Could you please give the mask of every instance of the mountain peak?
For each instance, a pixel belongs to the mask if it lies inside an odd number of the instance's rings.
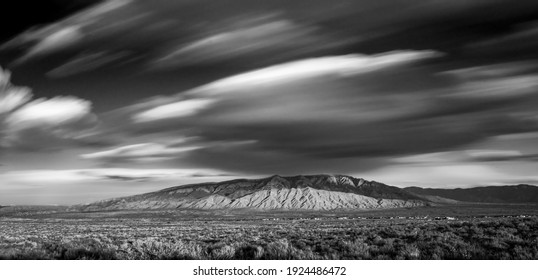
[[[267,181],[267,183],[266,184],[271,187],[288,187],[289,185],[289,181],[284,177],[282,177],[278,175],[274,175],[272,176],[267,178],[263,181]]]
[[[352,177],[344,175],[301,175],[285,177],[277,175],[264,178],[251,180],[245,179],[239,179],[216,183],[210,183],[194,184],[174,187],[151,193],[103,201],[85,206],[86,210],[106,209],[187,208],[209,209],[238,208],[263,209],[301,209],[320,210],[343,209],[367,209],[422,206],[428,204],[425,200],[399,188]]]

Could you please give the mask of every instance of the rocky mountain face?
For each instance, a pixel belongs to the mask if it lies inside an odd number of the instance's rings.
[[[280,177],[276,176],[253,180],[242,179],[215,183],[207,183],[187,185],[174,187],[155,192],[121,198],[107,200],[80,206],[81,210],[89,211],[96,210],[135,209],[158,209],[179,208],[202,209],[228,209],[232,208],[263,209],[329,210],[336,209],[370,209],[424,206],[430,204],[427,200],[406,190],[376,182],[342,175],[313,175],[309,176]]]
[[[538,186],[521,184],[520,185],[500,186],[492,186],[469,188],[463,189],[459,188],[455,189],[437,189],[413,187],[409,187],[404,189],[406,191],[432,201],[434,200],[433,198],[443,201],[460,202],[487,203],[538,203]]]

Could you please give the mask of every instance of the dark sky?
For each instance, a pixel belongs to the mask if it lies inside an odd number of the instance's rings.
[[[3,5],[4,12],[9,13],[9,16],[0,18],[2,29],[0,35],[0,42],[2,43],[8,40],[26,30],[52,23],[94,4],[102,2],[101,0],[42,0],[38,1],[28,0],[20,0],[16,1],[6,1]]]
[[[21,2],[11,10],[17,20],[4,24],[0,50],[0,66],[12,74],[3,73],[3,80],[11,83],[0,89],[1,147],[4,178],[14,186],[9,195],[22,197],[28,187],[50,191],[50,201],[79,201],[87,189],[60,190],[39,182],[20,180],[24,174],[56,177],[88,183],[98,180],[102,185],[90,197],[106,197],[116,193],[139,192],[139,187],[123,188],[109,186],[126,183],[109,179],[130,177],[145,188],[161,188],[165,182],[180,182],[212,176],[259,176],[268,174],[345,173],[399,185],[443,186],[447,187],[536,181],[538,119],[535,108],[538,104],[538,2],[529,0],[434,1],[426,0],[342,0],[335,3],[318,0],[197,0],[166,0],[56,1]],[[147,174],[145,181],[132,174]]]

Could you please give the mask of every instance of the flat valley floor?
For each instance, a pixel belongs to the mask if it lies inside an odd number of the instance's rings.
[[[129,260],[164,259],[391,259],[538,259],[538,205],[513,205],[476,204],[368,211],[345,211],[323,212],[221,210],[217,211],[183,210],[165,210],[77,212],[65,208],[43,207],[8,207],[0,209],[0,259],[125,259]]]

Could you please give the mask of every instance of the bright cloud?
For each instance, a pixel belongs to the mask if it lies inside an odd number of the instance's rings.
[[[68,97],[55,97],[51,99],[37,99],[25,105],[16,111],[7,118],[6,121],[9,126],[13,128],[39,127],[44,126],[51,127],[60,126],[71,123],[74,123],[89,115],[91,111],[91,102],[72,97],[66,96]]]
[[[389,70],[406,64],[440,56],[438,52],[426,50],[427,51],[397,51],[370,56],[357,54],[307,59],[277,65],[225,78],[178,94],[176,103],[169,97],[161,98],[161,104],[156,100],[152,100],[146,103],[151,103],[150,108],[132,115],[132,120],[136,123],[140,123],[160,121],[167,122],[188,117],[193,117],[211,111],[206,109],[215,107],[216,111],[220,110],[216,104],[218,101],[227,100],[229,105],[238,102],[244,106],[248,101],[253,107],[235,110],[236,117],[228,114],[222,118],[223,122],[231,117],[243,119],[246,123],[264,118],[277,120],[282,119],[305,119],[309,117],[313,117],[321,119],[342,116],[358,116],[355,121],[365,120],[373,118],[389,119],[411,111],[422,105],[421,100],[417,100],[412,107],[395,108],[388,103],[392,110],[387,110],[381,114],[373,112],[367,103],[372,102],[367,100],[362,104],[355,102],[355,108],[345,108],[351,105],[346,99],[337,100],[337,95],[322,104],[319,99],[321,94],[329,96],[332,90],[337,94],[341,89],[337,90],[330,88],[341,80],[355,78],[378,71]],[[309,84],[320,84],[317,89],[310,89]],[[349,83],[343,82],[342,89],[348,90]],[[359,100],[365,95],[356,94],[353,98]],[[146,107],[143,102],[139,107]],[[376,106],[386,106],[380,103]]]
[[[13,88],[8,90],[4,91],[0,89],[3,93],[0,97],[0,114],[8,113],[13,110],[27,102],[31,99],[31,94],[29,89],[25,88]]]
[[[0,68],[0,115],[5,114],[13,110],[22,105],[30,100],[32,96],[30,88],[20,87],[14,86],[10,84],[11,73],[9,71],[5,71]]]
[[[311,79],[317,77],[329,75],[337,75],[342,77],[355,75],[392,67],[402,64],[440,56],[440,53],[433,51],[393,51],[395,52],[386,53],[370,56],[353,54],[349,55],[315,58],[302,60],[286,63],[257,70],[216,81],[205,86],[193,90],[192,93],[207,93],[209,94],[224,91],[240,90],[260,86],[267,86],[305,79]]]
[[[214,0],[159,0],[155,1],[127,0],[84,1],[79,4],[66,5],[64,11],[83,6],[88,8],[48,24],[32,27],[0,47],[0,61],[15,67],[18,79],[34,86],[35,96],[29,89],[10,85],[9,73],[0,71],[0,173],[11,170],[49,168],[87,168],[91,166],[134,168],[210,168],[248,174],[361,173],[381,168],[376,179],[383,182],[412,175],[417,182],[451,186],[449,182],[463,185],[480,181],[522,178],[535,173],[538,158],[536,148],[538,86],[537,17],[531,13],[538,7],[537,0],[507,1],[422,0],[412,1],[340,1],[335,5],[323,1],[301,0],[288,1]],[[62,191],[78,188],[76,196],[88,198],[88,193],[98,189],[108,194],[113,184],[117,190],[143,184],[152,190],[186,181],[172,176],[170,181],[143,181],[154,175],[133,169],[133,173],[111,169],[110,174],[100,170],[17,174],[18,177],[50,178],[47,188],[62,180]],[[33,24],[39,19],[24,19],[21,23]],[[57,91],[73,96],[54,96]],[[177,139],[189,139],[182,143],[172,143]],[[28,193],[18,192],[23,201]],[[32,185],[43,186],[36,178]],[[73,184],[82,177],[85,183]],[[99,121],[93,111],[99,112]]]
[[[498,135],[531,131],[537,128],[523,124],[524,118],[512,116],[509,106],[525,106],[525,98],[531,97],[534,81],[522,70],[514,70],[514,65],[483,66],[479,68],[440,74],[427,68],[422,61],[440,56],[437,51],[396,51],[374,55],[349,55],[314,58],[285,63],[224,78],[169,97],[155,98],[130,107],[131,130],[139,134],[146,132],[168,133],[180,137],[199,137],[197,144],[200,148],[186,154],[185,161],[214,167],[256,172],[262,170],[282,170],[281,158],[286,155],[288,162],[294,162],[298,173],[307,169],[304,163],[322,159],[398,157],[393,161],[412,162],[430,162],[473,161],[478,159],[466,153],[439,153],[439,151],[453,151],[460,147]],[[503,68],[509,67],[512,74],[504,79],[495,79],[488,75],[476,74],[495,67],[504,74]],[[247,146],[216,147],[208,143],[226,143],[248,141]],[[236,161],[240,154],[244,160]]]
[[[42,98],[31,101],[31,95],[29,89],[12,86],[9,82],[9,73],[3,74],[2,83],[0,87],[0,118],[0,146],[5,148],[12,147],[35,149],[48,149],[67,144],[64,140],[68,141],[74,139],[84,131],[94,126],[96,122],[96,117],[91,111],[91,102],[70,96],[63,96],[46,99]]]
[[[215,101],[211,99],[193,99],[189,100],[181,101],[165,105],[159,106],[143,112],[137,114],[133,116],[133,120],[138,123],[155,121],[158,120],[179,118],[193,115],[200,111],[205,109],[211,106]]]

